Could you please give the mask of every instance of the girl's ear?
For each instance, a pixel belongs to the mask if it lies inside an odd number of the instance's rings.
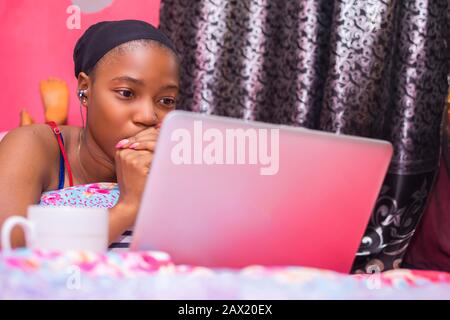
[[[80,101],[83,106],[87,107],[88,103],[87,105],[89,94],[89,89],[91,85],[91,80],[87,74],[83,72],[80,72],[78,76],[78,78],[77,95]]]

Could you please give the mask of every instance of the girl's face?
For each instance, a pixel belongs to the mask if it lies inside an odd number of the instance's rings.
[[[90,77],[80,74],[79,79],[79,89],[87,89],[87,123],[89,131],[103,151],[114,160],[115,146],[119,140],[131,137],[143,130],[160,123],[169,112],[175,109],[175,104],[179,89],[179,68],[177,58],[167,49],[154,44],[149,46],[141,46],[120,54],[116,54],[99,63],[95,69],[95,75]]]

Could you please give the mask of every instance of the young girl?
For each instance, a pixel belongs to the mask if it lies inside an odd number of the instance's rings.
[[[100,22],[88,28],[78,41],[74,49],[75,75],[78,81],[78,96],[82,105],[86,110],[86,126],[82,128],[70,126],[59,127],[54,124],[37,124],[15,129],[6,135],[0,144],[0,227],[9,216],[18,214],[25,215],[28,205],[39,203],[42,194],[47,191],[96,182],[117,182],[120,192],[117,204],[109,210],[109,242],[113,241],[134,224],[146,178],[150,168],[161,123],[168,112],[174,110],[179,87],[179,64],[173,45],[162,32],[145,22],[134,20]],[[23,232],[18,228],[12,233],[12,245],[17,247],[25,245]]]

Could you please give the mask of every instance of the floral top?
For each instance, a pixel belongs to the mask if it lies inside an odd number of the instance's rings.
[[[117,203],[120,193],[117,183],[95,183],[91,184],[74,186],[62,189],[45,192],[42,194],[39,205],[44,206],[67,206],[84,207],[107,208],[112,208]],[[128,249],[131,241],[132,234],[132,230],[126,230],[118,240],[110,245],[110,249],[114,249],[114,251],[119,251]]]
[[[40,201],[40,205],[45,206],[66,206],[87,207],[110,208],[114,206],[117,203],[120,192],[116,183],[92,183],[94,184],[80,185],[57,190],[49,191],[42,194]]]

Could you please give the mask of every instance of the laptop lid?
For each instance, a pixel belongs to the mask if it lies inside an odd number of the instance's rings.
[[[156,151],[143,195],[131,246],[131,250],[160,250],[169,253],[175,263],[215,267],[241,268],[250,265],[278,266],[293,265],[329,269],[341,272],[349,272],[385,176],[392,154],[392,145],[388,142],[311,130],[173,110],[166,118],[162,126]]]

